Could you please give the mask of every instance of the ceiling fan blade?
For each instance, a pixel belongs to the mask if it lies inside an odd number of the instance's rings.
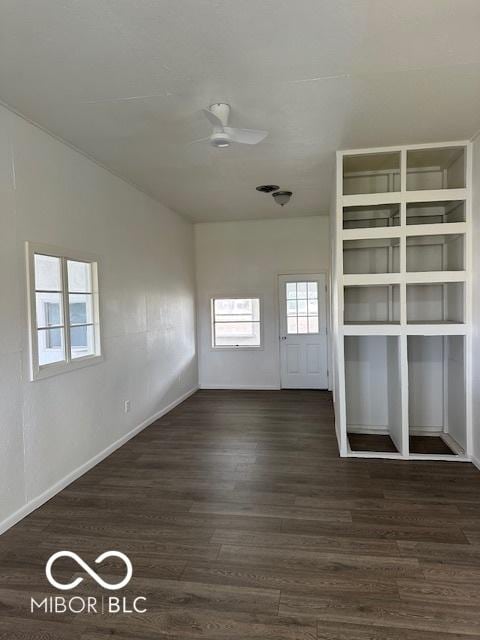
[[[268,135],[268,131],[247,129],[224,127],[224,130],[228,135],[232,141],[238,143],[254,145],[260,142]]]
[[[209,140],[210,140],[210,136],[206,137],[205,137],[198,139],[193,140],[188,143],[188,145],[192,145],[197,143],[202,142]]]
[[[202,109],[203,112],[205,116],[214,127],[218,127],[223,129],[223,125],[221,120],[214,113],[207,109]]]

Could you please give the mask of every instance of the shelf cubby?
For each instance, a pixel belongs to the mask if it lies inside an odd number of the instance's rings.
[[[349,155],[344,156],[343,161],[343,195],[369,194],[400,191],[400,152],[381,152],[379,153],[373,153]]]
[[[351,286],[344,287],[344,324],[398,324],[400,321],[400,310],[399,287],[398,283],[393,285]]]
[[[433,224],[439,224],[465,222],[465,201],[448,201],[418,202],[407,203],[406,210],[406,225]]]
[[[398,273],[400,268],[399,261],[400,238],[376,238],[375,239],[345,240],[343,244],[343,270],[344,274],[369,274]]]
[[[406,181],[407,191],[420,190],[456,189],[466,187],[466,175],[465,146],[453,147],[434,147],[422,149],[407,150],[407,172]]]
[[[400,204],[385,204],[383,205],[359,206],[345,207],[343,211],[343,229],[356,229],[375,228],[396,227],[400,225]]]
[[[419,336],[408,336],[408,405],[410,453],[440,454],[444,453],[448,455],[462,454],[466,450],[467,438],[466,407],[465,346],[465,336]],[[421,438],[421,451],[415,450],[418,445],[414,440]]]
[[[406,272],[460,271],[465,270],[464,249],[464,234],[444,234],[442,235],[408,236],[406,242]]]
[[[399,337],[393,336],[345,336],[344,341],[345,366],[346,412],[347,432],[350,439],[350,449],[360,451],[402,452],[402,409],[400,375],[401,377]]]
[[[465,322],[464,282],[454,282],[450,283],[432,283],[406,284],[407,322],[414,324],[431,324],[454,323],[461,324]]]

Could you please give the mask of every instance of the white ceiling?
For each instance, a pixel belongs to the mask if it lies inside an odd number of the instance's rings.
[[[2,0],[0,7],[0,98],[13,108],[101,162],[193,221],[244,219],[325,214],[328,210],[335,149],[470,138],[480,127],[480,1],[471,0]],[[218,151],[205,143],[189,143],[210,134],[210,127],[199,110],[218,100],[232,104],[231,125],[270,130],[270,136],[256,147],[238,146]],[[255,192],[255,185],[272,182],[295,192],[291,203],[282,209],[267,195]]]

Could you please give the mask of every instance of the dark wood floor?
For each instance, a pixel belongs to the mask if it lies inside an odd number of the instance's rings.
[[[330,395],[324,392],[249,392],[201,391],[171,412],[0,538],[0,638],[48,640],[156,639],[189,640],[454,640],[480,637],[480,474],[469,464],[338,459]],[[124,595],[147,595],[147,614],[100,615],[29,614],[30,598],[57,595],[44,576],[45,562],[52,553],[64,549],[75,551],[91,566],[98,554],[113,548],[128,554],[134,564],[134,575]],[[76,565],[65,559],[54,574],[69,580],[74,574],[86,576],[74,594],[101,594],[100,588]],[[121,566],[111,563],[98,570],[105,577],[120,574]]]

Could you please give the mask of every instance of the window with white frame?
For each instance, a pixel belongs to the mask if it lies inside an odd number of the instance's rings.
[[[98,301],[97,261],[92,258],[56,249],[32,245],[28,245],[28,255],[31,339],[31,378],[36,379],[89,364],[101,358]]]
[[[217,348],[256,348],[261,347],[261,331],[260,298],[213,298],[211,302],[212,324],[212,347]]]

